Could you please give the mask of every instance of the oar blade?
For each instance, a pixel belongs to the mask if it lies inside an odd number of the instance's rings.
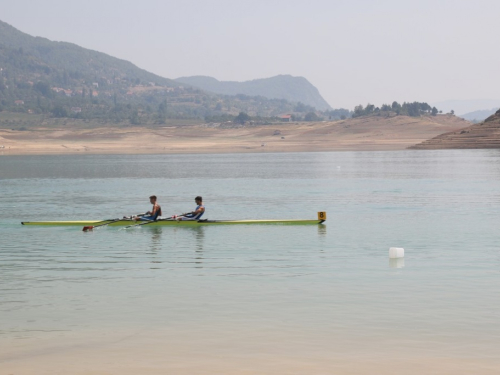
[[[93,230],[94,226],[84,226],[83,229],[84,233],[85,232]]]

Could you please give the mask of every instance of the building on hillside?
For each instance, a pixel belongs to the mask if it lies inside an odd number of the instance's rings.
[[[280,120],[283,122],[291,122],[292,120],[292,115],[290,114],[287,114],[280,116]]]
[[[81,113],[82,111],[81,107],[71,107],[71,112],[77,114],[77,113]]]
[[[15,100],[15,102],[14,102],[16,106],[24,105],[24,101],[22,100]]]
[[[97,88],[99,87],[99,84],[97,82],[93,82],[92,85]]]

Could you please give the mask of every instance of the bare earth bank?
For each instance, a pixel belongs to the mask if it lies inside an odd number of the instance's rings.
[[[441,134],[463,128],[470,124],[466,121],[451,115],[440,115],[435,117],[427,116],[416,118],[401,116],[391,117],[373,116],[330,122],[298,123],[252,126],[184,125],[153,128],[137,127],[104,127],[93,129],[63,128],[37,128],[24,131],[0,129],[0,154],[7,155],[52,154],[73,154],[82,153],[105,154],[151,154],[174,153],[222,153],[331,151],[354,150],[401,150]]]

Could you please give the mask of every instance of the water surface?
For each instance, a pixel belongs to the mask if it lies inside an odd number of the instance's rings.
[[[500,221],[500,152],[496,150],[470,150],[462,151],[417,151],[212,155],[0,156],[0,366],[30,374],[29,365],[50,371],[60,367],[77,374],[76,364],[53,365],[62,358],[111,355],[124,364],[115,368],[103,361],[94,370],[106,368],[109,374],[138,370],[145,358],[159,370],[182,367],[188,373],[235,372],[244,368],[250,373],[295,373],[303,366],[302,371],[322,373],[335,363],[373,358],[390,360],[401,357],[448,358],[471,358],[489,363],[497,370],[500,348],[500,249],[497,238]],[[107,219],[149,210],[148,195],[157,194],[165,216],[193,209],[195,195],[203,195],[209,219],[315,218],[317,211],[328,211],[328,220],[324,226],[224,226],[195,228],[145,227],[129,230],[105,227],[88,234],[77,227],[22,227],[20,221],[88,219]],[[388,247],[405,247],[406,257],[397,263],[388,261]],[[162,363],[165,353],[174,353],[168,362]],[[189,368],[186,361],[200,365]]]

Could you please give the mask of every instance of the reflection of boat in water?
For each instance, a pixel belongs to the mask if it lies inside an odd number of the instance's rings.
[[[316,220],[285,219],[279,220],[218,220],[178,221],[171,218],[159,219],[153,222],[145,222],[141,221],[137,222],[130,219],[124,219],[118,220],[116,219],[100,221],[96,220],[76,221],[49,221],[27,222],[22,222],[23,225],[50,226],[95,226],[99,225],[120,226],[129,226],[135,224],[140,224],[143,226],[149,226],[153,227],[158,226],[195,227],[214,225],[248,225],[252,224],[261,225],[313,225],[322,224],[326,219],[326,212],[319,212]],[[109,220],[109,224],[105,223]]]

